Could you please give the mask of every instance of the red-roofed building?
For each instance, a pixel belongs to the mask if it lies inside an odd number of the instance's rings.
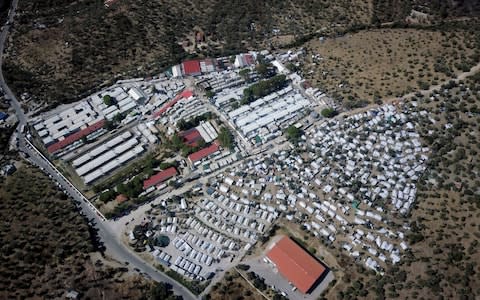
[[[202,149],[189,155],[188,158],[188,159],[192,165],[193,164],[198,161],[202,160],[203,158],[207,157],[212,154],[218,151],[219,149],[219,147],[217,143],[214,143],[208,147]]]
[[[255,62],[254,57],[250,54],[245,54],[244,56],[244,60],[245,64],[249,66],[254,64]]]
[[[49,153],[53,153],[67,146],[100,129],[103,128],[104,124],[105,124],[105,120],[102,119],[96,123],[92,124],[92,125],[87,127],[84,129],[74,133],[66,137],[62,140],[55,143],[47,147],[47,149]]]
[[[272,248],[267,253],[267,258],[271,263],[275,265],[281,275],[283,276],[303,293],[308,293],[318,284],[327,272],[325,267],[317,260],[286,235],[270,247]]]
[[[189,146],[195,147],[197,146],[199,141],[202,140],[202,137],[200,133],[196,128],[192,128],[181,133],[179,135],[183,140],[184,143]]]
[[[158,117],[164,113],[171,107],[173,107],[176,103],[182,99],[187,99],[193,96],[193,92],[189,90],[185,90],[180,93],[173,99],[167,103],[159,110],[154,113],[153,114],[153,118],[157,118]]]
[[[191,60],[187,61],[184,61],[182,64],[182,68],[184,76],[185,75],[189,75],[194,76],[201,75],[201,70],[200,61],[196,60]]]
[[[144,181],[143,186],[144,189],[148,189],[150,187],[160,184],[169,179],[177,175],[177,171],[174,166],[164,170],[152,176],[146,180]]]

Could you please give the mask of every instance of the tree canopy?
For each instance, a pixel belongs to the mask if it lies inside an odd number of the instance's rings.
[[[321,114],[323,117],[330,118],[336,115],[338,113],[332,108],[326,108],[321,111]]]
[[[243,105],[251,103],[257,99],[265,96],[283,88],[287,85],[287,80],[285,75],[281,74],[282,75],[277,75],[269,79],[258,82],[249,87],[244,90],[244,94],[241,103]]]
[[[233,149],[234,145],[234,141],[233,136],[229,130],[225,127],[222,127],[219,132],[218,139],[222,147],[230,149]]]
[[[114,98],[113,98],[109,95],[104,95],[103,97],[103,101],[105,105],[110,106],[115,104],[115,102]]]
[[[297,143],[302,135],[303,134],[302,130],[298,128],[293,125],[292,125],[288,127],[286,132],[288,140],[293,143]]]

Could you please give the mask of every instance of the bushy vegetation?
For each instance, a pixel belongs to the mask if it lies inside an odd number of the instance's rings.
[[[224,276],[222,280],[213,285],[208,295],[206,295],[205,299],[211,299],[218,300],[231,299],[234,294],[236,298],[244,299],[255,300],[266,299],[256,291],[245,279],[241,277],[239,273],[234,270],[230,270]]]
[[[243,93],[243,97],[241,101],[241,105],[249,104],[257,99],[265,96],[283,88],[287,86],[287,80],[285,75],[281,74],[265,80],[260,81],[245,89]]]
[[[169,284],[161,282],[160,282],[152,285],[152,286],[149,293],[149,300],[174,300],[179,298],[173,294],[172,288]]]
[[[16,123],[15,126],[14,126],[7,128],[2,128],[0,131],[0,154],[4,154],[3,155],[7,154],[7,153],[9,149],[9,141],[11,136],[15,130],[16,126]]]
[[[192,153],[196,152],[197,151],[206,146],[206,145],[203,139],[201,139],[198,141],[196,146],[192,146],[185,144],[184,140],[176,133],[175,133],[170,140],[169,146],[172,151],[176,152],[180,152],[180,154],[184,157],[186,157]]]
[[[231,149],[231,151],[234,147],[234,138],[231,132],[225,127],[221,127],[218,134],[218,140],[221,146],[226,149]]]
[[[252,271],[251,271],[247,273],[248,280],[252,281],[252,282],[255,287],[256,288],[262,291],[266,290],[267,288],[267,284],[266,286],[264,278],[260,277],[259,275]]]
[[[334,110],[336,109],[330,108],[326,108],[321,111],[321,115],[326,118],[331,118],[333,117],[338,113]]]
[[[303,131],[295,126],[293,125],[291,125],[287,128],[286,133],[287,138],[290,142],[295,144],[299,142],[301,137],[303,133]]]
[[[180,119],[177,123],[177,128],[182,131],[184,131],[195,127],[199,125],[202,121],[206,121],[211,119],[213,116],[211,112],[207,112],[199,116],[195,116],[195,117],[187,121],[183,119]]]
[[[49,178],[33,167],[24,166],[5,180],[0,178],[0,214],[2,221],[0,225],[0,238],[2,242],[2,259],[0,263],[0,299],[38,298],[51,299],[64,297],[65,292],[70,288],[80,292],[83,298],[97,299],[103,297],[111,299],[139,298],[148,293],[149,286],[143,279],[126,276],[126,269],[105,267],[101,260],[94,261],[90,256],[96,251],[104,250],[94,230],[88,226],[86,221],[70,199],[53,185]]]
[[[369,5],[363,1],[354,2],[341,0],[334,3],[319,1],[239,1],[201,0],[187,1],[183,0],[151,1],[122,0],[115,3],[109,8],[105,8],[102,1],[81,0],[77,1],[58,0],[54,1],[19,1],[19,16],[12,31],[13,43],[9,43],[9,56],[5,64],[9,82],[19,94],[28,91],[41,101],[50,103],[69,102],[87,95],[95,87],[113,82],[121,77],[133,77],[157,74],[164,68],[188,57],[230,55],[253,48],[259,48],[263,42],[272,38],[274,28],[281,34],[299,35],[305,32],[315,32],[333,22],[340,24],[369,23]],[[197,44],[192,39],[196,27],[200,27],[206,36],[207,43]],[[192,46],[187,54],[179,44]],[[41,25],[46,27],[40,30],[36,28]]]
[[[210,282],[209,280],[202,282],[194,280],[195,281],[190,281],[188,280],[183,276],[176,272],[172,270],[169,270],[165,273],[183,285],[196,295],[198,295],[207,287]]]

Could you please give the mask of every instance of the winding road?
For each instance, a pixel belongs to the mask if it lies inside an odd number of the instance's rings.
[[[83,214],[90,220],[93,227],[97,229],[98,235],[106,248],[106,254],[119,261],[127,264],[131,268],[139,270],[139,272],[158,282],[165,282],[171,285],[175,293],[181,296],[185,299],[198,299],[189,290],[165,274],[154,268],[142,259],[121,242],[123,228],[128,220],[131,216],[124,217],[120,222],[106,222],[104,218],[82,194],[51,164],[49,160],[42,155],[29,141],[21,130],[27,123],[27,119],[22,109],[21,105],[4,80],[3,71],[0,66],[0,87],[3,89],[6,98],[10,100],[12,106],[15,110],[19,123],[17,128],[18,140],[19,142],[18,147],[20,151],[29,155],[29,160],[40,168],[52,178],[79,205]],[[16,9],[18,4],[18,0],[13,0],[11,6],[8,17],[8,22],[4,25],[0,35],[0,65],[2,67],[3,54],[6,40],[10,29],[13,23]],[[480,71],[480,63],[468,72],[463,73],[458,75],[456,81],[463,79]],[[370,105],[368,107],[350,111],[344,114],[358,113],[379,105]],[[426,91],[421,91],[421,93],[427,95],[435,89],[437,89],[441,86],[435,86]],[[146,208],[146,206],[133,214],[140,215]],[[407,98],[414,95],[413,93],[402,97]],[[389,99],[385,102],[390,102],[394,99]]]
[[[15,111],[19,123],[17,128],[18,140],[18,150],[29,155],[29,161],[40,168],[52,178],[79,205],[83,214],[90,220],[93,227],[96,228],[99,237],[106,248],[106,254],[117,260],[126,264],[131,268],[139,270],[139,272],[156,281],[161,282],[165,282],[171,285],[175,294],[183,297],[183,299],[197,299],[197,297],[186,288],[170,277],[154,268],[143,260],[123,244],[118,236],[106,222],[104,222],[104,218],[84,196],[53,166],[27,139],[24,132],[21,132],[21,128],[27,124],[27,119],[18,100],[10,89],[5,81],[3,73],[3,69],[0,69],[0,86],[3,90],[5,94],[5,98],[10,99],[10,102]],[[4,26],[0,34],[0,66],[2,66],[4,48],[8,33],[13,23],[16,8],[18,4],[18,0],[13,0],[9,11],[8,20]]]

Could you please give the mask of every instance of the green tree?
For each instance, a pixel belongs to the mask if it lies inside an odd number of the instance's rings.
[[[167,284],[163,282],[158,282],[152,287],[150,291],[150,295],[149,299],[154,300],[163,300],[167,299],[171,297],[173,293],[172,292]]]
[[[210,99],[214,97],[215,95],[215,93],[211,90],[206,90],[205,93],[206,97]]]
[[[258,74],[261,78],[269,78],[273,71],[271,65],[266,63],[259,63],[255,68]]]
[[[301,129],[298,128],[293,125],[290,125],[287,129],[286,131],[287,137],[288,140],[293,143],[297,143],[303,133]]]
[[[248,104],[254,101],[259,98],[263,97],[285,87],[287,84],[287,80],[285,75],[281,74],[282,75],[277,75],[273,77],[266,80],[263,80],[252,85],[244,90],[244,94],[241,103],[243,105]]]
[[[234,147],[234,145],[233,140],[234,142],[233,136],[229,130],[225,127],[222,127],[219,132],[218,137],[220,144],[223,148],[233,149]]]
[[[111,189],[109,190],[104,192],[100,194],[99,199],[102,202],[106,203],[112,200],[117,196],[117,192],[115,190]]]
[[[113,130],[116,126],[114,122],[110,120],[105,120],[104,125],[103,127],[107,130],[109,131]]]
[[[113,121],[118,124],[119,123],[125,118],[125,115],[120,113],[118,113],[113,117]]]
[[[287,69],[292,72],[296,72],[300,69],[293,63],[288,63],[286,66]]]
[[[321,111],[321,114],[323,117],[330,118],[336,115],[337,112],[332,108],[326,108]]]
[[[105,105],[110,106],[114,104],[115,103],[113,98],[109,95],[104,95],[103,97],[103,101]]]
[[[241,76],[243,80],[247,82],[250,80],[250,75],[249,77],[250,70],[247,68],[243,69],[239,71],[240,78]]]

